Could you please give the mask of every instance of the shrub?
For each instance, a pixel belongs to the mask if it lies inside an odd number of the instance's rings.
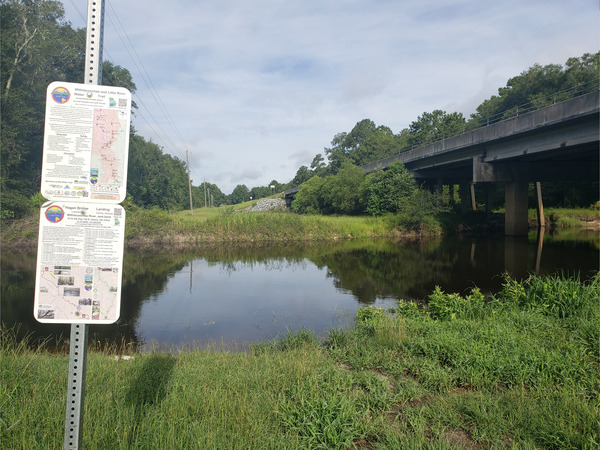
[[[532,276],[520,283],[507,275],[499,297],[505,302],[514,304],[520,308],[527,310],[539,310],[545,313],[562,319],[574,315],[591,303],[600,301],[600,279],[598,273],[589,283],[581,283],[578,277],[569,278],[562,276],[548,276],[544,277]]]
[[[418,317],[421,313],[418,306],[415,302],[411,301],[400,300],[396,302],[396,307],[393,311],[400,317]]]
[[[471,293],[464,298],[455,293],[449,294],[444,293],[438,285],[429,297],[429,312],[432,318],[443,320],[453,320],[457,318],[470,319],[481,316],[484,309],[484,296],[478,288],[474,288]]]

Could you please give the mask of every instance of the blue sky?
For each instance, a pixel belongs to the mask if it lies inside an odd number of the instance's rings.
[[[564,64],[567,58],[600,50],[599,11],[598,0],[250,0],[105,0],[104,58],[129,69],[138,88],[135,98],[141,108],[133,121],[138,132],[182,160],[189,149],[192,179],[196,186],[205,179],[217,185],[228,195],[238,183],[251,187],[268,185],[273,178],[282,184],[291,181],[300,165],[309,165],[316,154],[323,152],[337,132],[349,132],[358,121],[368,118],[398,133],[423,113],[437,109],[469,115],[510,78],[536,64]],[[88,0],[63,0],[67,18],[75,28],[84,27]]]

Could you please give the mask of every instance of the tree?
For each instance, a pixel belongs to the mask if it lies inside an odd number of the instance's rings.
[[[163,154],[162,150],[157,144],[147,141],[142,137],[132,133],[130,139],[128,173],[128,192],[131,196],[134,203],[143,207],[157,206],[164,209],[177,210],[189,207],[189,201],[187,173],[185,163],[177,158],[167,154]]]
[[[276,180],[272,180],[269,184],[269,188],[272,189],[272,194],[279,192],[282,190],[282,184],[280,183]]]
[[[293,186],[298,186],[300,185],[314,176],[314,175],[307,166],[303,165],[298,169],[298,170],[294,178],[291,182],[290,184]]]
[[[417,184],[414,178],[401,162],[395,162],[388,167],[387,170],[379,170],[368,175],[367,176],[363,185],[360,190],[359,197],[366,213],[370,215],[381,215],[387,213],[395,213],[404,209],[406,204],[411,201],[417,188]]]
[[[331,142],[331,147],[324,149],[326,155],[329,161],[329,164],[327,169],[327,173],[332,174],[336,174],[341,167],[343,162],[348,159],[348,155],[344,146],[344,142],[348,133],[343,132],[335,135]]]
[[[368,215],[382,215],[388,213],[395,214],[398,225],[408,229],[417,229],[427,219],[444,210],[439,204],[435,195],[419,187],[414,178],[401,162],[395,162],[385,170],[380,170],[368,175],[359,192],[360,201]]]
[[[192,191],[193,203],[195,207],[216,206],[220,206],[227,203],[227,197],[216,184],[212,184],[207,182],[203,182],[198,186],[192,186]]]
[[[371,119],[363,119],[354,126],[350,133],[340,133],[335,136],[331,143],[333,147],[324,149],[330,162],[328,170],[321,173],[325,172],[336,175],[347,160],[356,165],[364,165],[384,158],[399,153],[403,140],[393,134],[392,130],[386,126],[377,126]]]
[[[301,185],[295,199],[292,203],[292,209],[297,213],[318,214],[322,213],[325,208],[323,198],[324,188],[326,181],[325,179],[317,176],[314,176]]]
[[[409,143],[413,146],[420,146],[454,136],[461,133],[465,130],[466,121],[461,113],[454,112],[449,114],[441,110],[435,110],[430,113],[424,111],[423,115],[418,117],[416,121],[412,122],[409,127],[410,134],[408,138]]]
[[[564,68],[557,64],[541,65],[535,64],[527,70],[516,76],[509,79],[504,87],[498,88],[498,94],[486,100],[479,105],[469,121],[469,128],[472,128],[515,116],[516,114],[543,107],[568,98],[598,89],[598,76],[600,52],[593,54],[587,53],[578,58],[568,58]]]
[[[326,199],[327,211],[337,214],[357,214],[360,212],[358,192],[365,177],[363,169],[346,161],[336,176],[328,176],[323,190],[323,195]]]
[[[314,174],[319,176],[324,174],[326,167],[326,163],[324,158],[322,154],[318,153],[313,159],[310,166],[311,169]]]
[[[248,188],[242,184],[238,184],[229,196],[229,204],[236,204],[248,201],[250,196]]]
[[[352,156],[354,163],[358,165],[363,165],[371,163],[399,153],[401,149],[401,140],[398,136],[394,135],[391,129],[386,126],[381,125],[370,133]]]
[[[374,133],[377,128],[376,124],[371,119],[364,119],[355,125],[351,132],[346,135],[342,145],[348,155],[351,155],[357,152],[359,148],[363,145],[371,134]]]
[[[0,5],[0,54],[0,77],[1,81],[0,107],[2,111],[2,126],[0,130],[1,147],[0,152],[2,163],[0,175],[0,188],[2,192],[2,218],[18,217],[27,211],[28,197],[39,190],[46,88],[49,83],[56,80],[79,82],[83,79],[83,67],[85,34],[74,30],[63,19],[64,11],[61,3],[56,1],[28,0],[5,0]]]

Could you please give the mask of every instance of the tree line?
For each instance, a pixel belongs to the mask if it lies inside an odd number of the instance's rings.
[[[564,66],[557,64],[542,65],[536,64],[517,76],[510,78],[505,86],[498,89],[498,94],[491,97],[480,104],[467,120],[460,112],[447,112],[442,110],[426,111],[406,128],[395,134],[386,125],[376,125],[371,119],[365,119],[358,122],[351,131],[336,134],[331,141],[331,146],[315,156],[310,166],[301,166],[291,184],[299,185],[315,175],[324,176],[335,174],[339,171],[345,161],[361,166],[395,155],[403,151],[454,136],[469,131],[580,95],[598,90],[600,84],[598,79],[600,52],[593,54],[587,53],[580,57],[572,57],[567,60]]]
[[[408,199],[417,194],[408,194],[406,179],[394,170],[394,174],[375,173],[367,176],[349,166],[359,167],[397,154],[410,149],[447,138],[590,92],[598,91],[600,52],[569,58],[564,66],[557,64],[542,65],[536,64],[517,76],[510,78],[504,87],[499,88],[497,94],[482,102],[468,120],[462,113],[439,110],[423,113],[406,128],[395,134],[386,125],[378,125],[369,119],[360,120],[350,132],[339,133],[334,136],[329,147],[314,157],[310,166],[301,166],[289,185],[300,186],[296,201],[292,205],[297,212],[309,212],[347,214],[379,214],[410,209]],[[573,183],[543,183],[545,205],[566,207],[587,206],[598,201],[598,183],[580,183],[579,188]],[[401,191],[406,193],[404,208],[398,208],[387,192]],[[423,191],[416,200],[427,210],[433,210]],[[369,191],[368,200],[364,195]],[[348,195],[354,199],[349,201]]]
[[[368,179],[374,183],[376,177],[359,175],[359,166],[385,158],[414,147],[445,138],[583,93],[598,90],[599,52],[568,59],[565,64],[535,65],[509,80],[495,95],[481,103],[467,120],[461,113],[436,110],[424,113],[397,134],[385,125],[377,125],[370,119],[360,120],[351,131],[336,134],[328,147],[314,157],[309,167],[301,165],[292,181],[283,184],[273,180],[266,186],[248,187],[242,184],[237,185],[231,194],[225,195],[217,185],[204,181],[192,187],[193,204],[198,207],[240,203],[251,199],[259,199],[312,180],[298,195],[302,199],[310,189],[319,193],[318,200],[299,201],[295,207],[298,212],[380,213],[385,190],[374,186],[363,188],[361,196],[349,200],[345,193],[353,192],[358,195],[358,185]],[[64,9],[61,2],[52,0],[3,0],[0,6],[0,49],[2,56],[0,63],[0,105],[2,113],[0,187],[2,192],[1,219],[17,218],[37,209],[39,201],[46,86],[53,81],[82,82],[85,51],[85,29],[75,29],[64,18]],[[130,137],[128,175],[128,201],[138,206],[177,210],[189,207],[188,181],[185,162],[164,152],[160,145],[141,137],[132,126]],[[103,64],[103,84],[124,87],[135,93],[136,86],[129,71],[106,60]],[[354,174],[361,180],[350,180]],[[133,116],[137,108],[134,102]]]

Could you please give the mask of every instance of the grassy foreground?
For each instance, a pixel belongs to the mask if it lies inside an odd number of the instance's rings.
[[[589,283],[563,277],[533,277],[521,284],[507,277],[501,294],[485,300],[477,289],[465,297],[436,290],[430,296],[427,310],[410,302],[399,302],[393,312],[371,307],[358,310],[356,324],[351,330],[332,330],[323,342],[306,329],[272,342],[258,343],[247,353],[231,353],[222,350],[182,351],[178,354],[153,352],[133,355],[129,360],[107,352],[89,352],[82,447],[103,449],[224,448],[282,449],[305,448],[598,448],[600,415],[599,370],[600,277],[596,275]],[[2,342],[0,447],[8,449],[61,448],[63,438],[68,356],[52,354],[42,349],[33,351],[13,340],[14,332],[3,330]]]

